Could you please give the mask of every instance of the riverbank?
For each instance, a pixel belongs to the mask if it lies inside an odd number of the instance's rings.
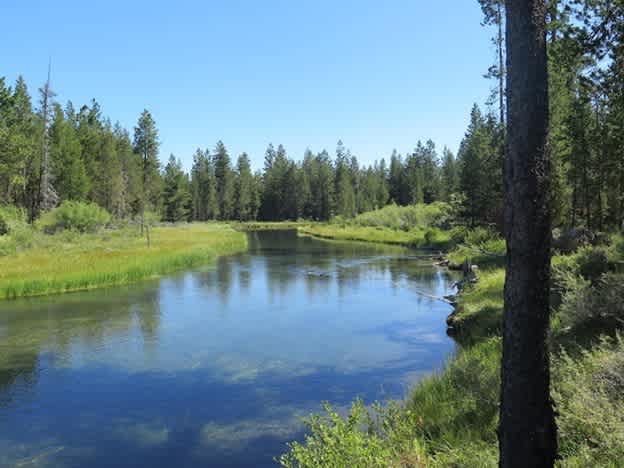
[[[353,466],[382,467],[434,467],[463,466],[498,467],[498,450],[496,432],[498,421],[504,272],[500,255],[490,250],[501,242],[491,240],[479,246],[462,244],[448,256],[457,263],[467,258],[480,265],[477,282],[467,286],[457,298],[457,307],[447,320],[460,347],[443,371],[421,380],[402,402],[390,402],[383,406],[365,407],[362,402],[355,401],[346,420],[328,406],[324,415],[315,415],[308,419],[309,434],[305,442],[291,444],[291,450],[279,459],[284,467]],[[624,458],[624,342],[619,335],[624,317],[624,281],[616,266],[624,257],[624,241],[616,236],[610,246],[584,247],[574,254],[553,257],[553,310],[550,340],[551,350],[552,394],[558,413],[560,467],[615,466]]]
[[[67,231],[52,235],[39,234],[33,245],[13,254],[0,257],[0,299],[4,299],[60,293],[126,284],[154,277],[182,269],[194,267],[211,262],[218,256],[243,251],[247,245],[245,234],[234,230],[225,224],[213,223],[204,223],[156,227],[150,230],[150,247],[144,237],[139,236],[137,228],[106,229],[97,233],[83,234]]]
[[[449,233],[435,228],[424,229],[414,228],[408,231],[404,231],[388,228],[380,227],[358,226],[324,223],[301,225],[298,229],[300,233],[323,239],[381,243],[414,248],[438,250],[446,250],[451,244],[451,237]]]

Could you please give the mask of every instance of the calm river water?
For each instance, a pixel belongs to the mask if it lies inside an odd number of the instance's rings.
[[[445,318],[451,307],[430,297],[449,293],[452,281],[447,273],[413,257],[406,250],[362,244],[328,242],[298,237],[294,232],[250,232],[248,253],[222,258],[212,267],[184,273],[135,286],[0,303],[0,466],[100,467],[275,466],[273,458],[286,450],[286,442],[303,436],[299,417],[320,410],[322,400],[341,408],[360,395],[366,402],[403,397],[418,377],[441,367],[455,346],[445,332]]]

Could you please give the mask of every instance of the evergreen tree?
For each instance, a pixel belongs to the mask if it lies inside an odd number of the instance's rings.
[[[253,175],[252,175],[249,157],[246,153],[242,153],[239,157],[237,162],[237,166],[235,186],[235,218],[241,221],[249,221],[255,218],[253,211],[254,185]]]
[[[134,130],[134,151],[138,154],[141,159],[141,186],[142,188],[140,202],[141,226],[141,231],[143,231],[146,207],[157,208],[160,194],[159,165],[158,154],[160,144],[156,125],[149,111],[145,109],[139,118],[137,125]]]
[[[82,159],[80,142],[72,119],[76,116],[68,115],[67,120],[60,105],[56,104],[53,111],[54,115],[51,128],[51,167],[57,193],[61,200],[84,200],[89,192],[89,184],[84,163]]]
[[[350,155],[343,145],[342,141],[339,141],[336,149],[335,172],[335,209],[336,214],[348,218],[355,216],[356,212],[356,203],[353,185],[353,176],[349,165],[350,159]]]
[[[216,191],[219,209],[219,219],[226,220],[233,219],[235,212],[235,196],[234,175],[231,166],[230,158],[226,148],[222,141],[218,141],[213,156],[213,160],[216,183]]]
[[[191,197],[189,191],[189,181],[182,167],[181,161],[177,160],[172,153],[165,168],[163,180],[163,220],[170,222],[176,222],[187,221],[191,214],[190,210],[191,206]]]

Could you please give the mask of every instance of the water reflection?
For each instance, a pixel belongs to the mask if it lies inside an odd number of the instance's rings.
[[[445,334],[444,318],[449,306],[431,298],[447,293],[452,279],[426,262],[408,258],[405,250],[354,243],[323,242],[289,233],[251,233],[248,253],[220,259],[215,266],[136,286],[0,304],[0,465],[56,466],[161,466],[182,465],[273,466],[272,457],[284,450],[284,442],[302,435],[298,416],[317,410],[324,399],[345,406],[357,395],[369,400],[403,396],[411,382],[442,364],[454,346]]]

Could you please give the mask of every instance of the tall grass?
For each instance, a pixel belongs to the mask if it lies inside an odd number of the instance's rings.
[[[383,208],[361,214],[352,219],[345,219],[337,216],[330,223],[303,225],[298,228],[301,233],[327,239],[365,241],[398,245],[415,248],[446,250],[453,244],[452,236],[448,229],[452,213],[450,205],[440,202],[427,205],[421,204],[406,206],[389,205]]]
[[[147,246],[145,238],[139,237],[134,229],[108,230],[93,234],[80,234],[70,231],[51,236],[39,235],[33,247],[0,258],[0,299],[50,294],[130,283],[184,268],[188,268],[212,261],[218,255],[237,252],[246,248],[246,236],[222,224],[192,224],[173,227],[162,227],[154,228],[151,235],[151,246]]]

